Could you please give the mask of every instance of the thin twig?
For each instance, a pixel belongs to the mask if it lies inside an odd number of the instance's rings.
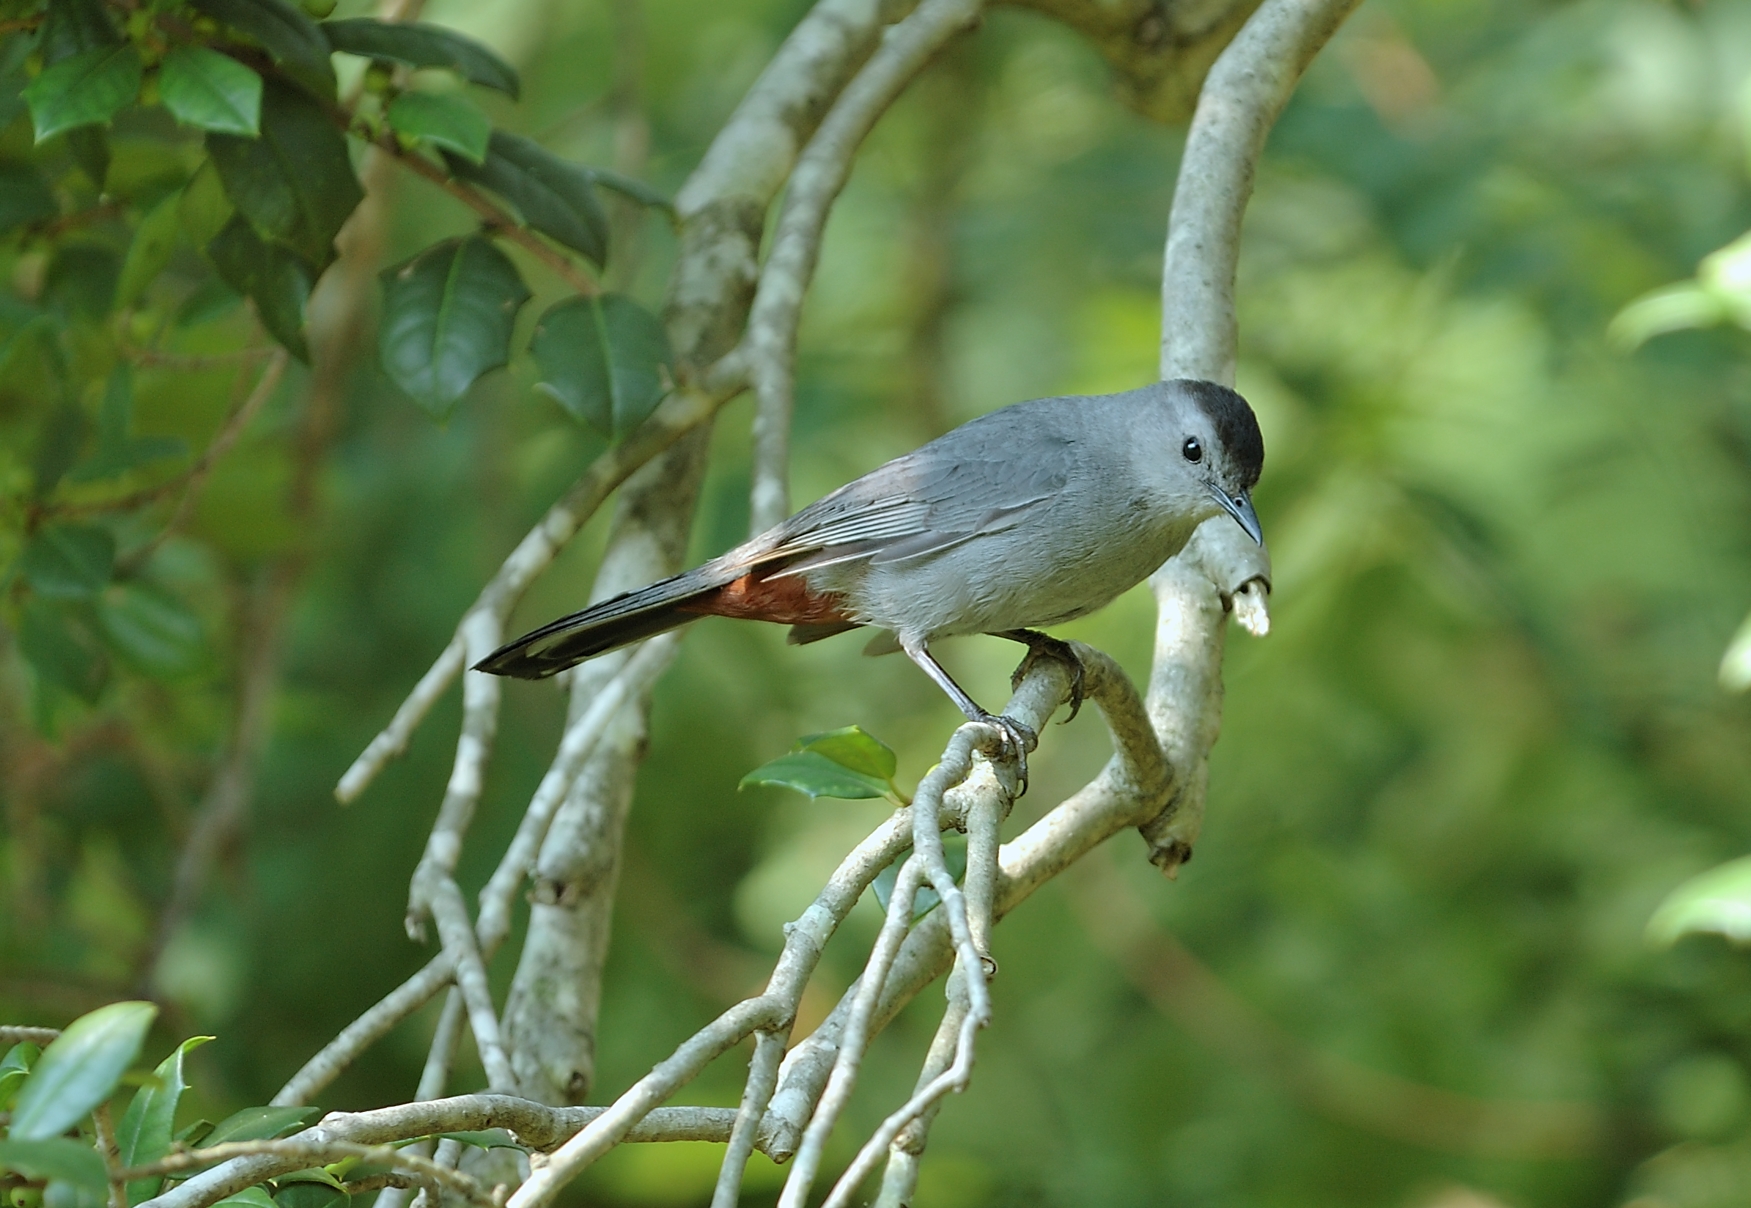
[[[758,1031],[741,1101],[714,1191],[711,1208],[736,1208],[747,1162],[755,1147],[760,1127],[776,1086],[778,1070],[784,1054],[786,1035],[778,1029]]]
[[[61,1034],[59,1029],[20,1025],[0,1025],[0,1045],[10,1046],[23,1043],[45,1046],[53,1042]]]
[[[887,32],[880,47],[836,100],[795,165],[749,318],[743,346],[748,350],[758,402],[755,420],[750,525],[755,535],[781,522],[789,514],[789,434],[794,398],[794,362],[801,305],[813,275],[828,214],[848,178],[857,151],[875,123],[912,79],[942,47],[974,22],[983,7],[983,0],[927,0]]]
[[[874,1208],[903,1208],[911,1203],[917,1185],[919,1158],[925,1148],[929,1128],[937,1109],[933,1103],[888,1143],[888,1161]],[[923,1064],[914,1093],[924,1090],[952,1064],[958,1050],[961,1030],[968,1008],[963,976],[957,971],[950,974],[947,982],[945,1010]]]
[[[128,1208],[127,1184],[121,1173],[122,1164],[119,1146],[108,1102],[99,1104],[92,1112],[97,1148],[103,1159],[108,1181],[107,1198],[107,1208]]]

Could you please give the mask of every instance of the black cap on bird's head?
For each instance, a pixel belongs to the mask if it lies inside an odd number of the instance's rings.
[[[1206,462],[1205,482],[1214,500],[1259,544],[1263,544],[1262,530],[1249,495],[1261,475],[1264,452],[1262,434],[1250,405],[1236,391],[1209,381],[1182,379],[1173,383],[1189,394],[1211,426],[1220,448],[1206,452],[1194,438],[1186,438],[1180,453],[1190,463]]]

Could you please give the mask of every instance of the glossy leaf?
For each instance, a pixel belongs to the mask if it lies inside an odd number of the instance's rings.
[[[159,94],[166,109],[183,124],[209,131],[253,137],[259,133],[263,87],[262,79],[255,71],[227,55],[202,47],[180,47],[166,55],[159,70]]]
[[[228,1142],[273,1139],[285,1136],[312,1123],[322,1115],[322,1109],[313,1107],[275,1106],[257,1106],[243,1109],[226,1118],[213,1128],[199,1143],[204,1148]]]
[[[216,1038],[209,1036],[197,1036],[184,1041],[156,1067],[153,1081],[137,1090],[116,1127],[116,1134],[122,1165],[126,1167],[140,1166],[161,1158],[170,1150],[177,1107],[188,1086],[184,1074],[184,1062],[188,1052]],[[157,1193],[163,1182],[161,1177],[128,1183],[129,1203],[138,1203]]]
[[[38,1046],[25,1042],[11,1047],[0,1061],[0,1112],[8,1112],[16,1092],[27,1076],[30,1068],[40,1054]]]
[[[63,608],[41,599],[33,599],[25,603],[17,635],[18,649],[40,680],[89,703],[97,700],[108,679],[108,663],[94,635]]]
[[[446,93],[406,92],[396,98],[388,108],[387,119],[391,127],[405,138],[456,153],[477,164],[484,161],[491,133],[491,124],[486,115],[463,95]]]
[[[47,68],[24,90],[38,143],[65,131],[88,124],[106,122],[136,98],[143,78],[143,66],[137,50],[129,43],[79,52]]]
[[[273,1193],[273,1201],[277,1208],[342,1208],[350,1202],[350,1198],[345,1192],[323,1182],[303,1180],[281,1183]]]
[[[102,1007],[75,1020],[43,1052],[19,1096],[12,1117],[10,1135],[14,1141],[50,1139],[67,1130],[107,1099],[136,1057],[158,1010],[148,1002],[121,1002]]]
[[[1669,945],[1686,934],[1704,932],[1718,933],[1737,943],[1751,943],[1751,857],[1742,857],[1695,876],[1671,892],[1657,909],[1647,925],[1648,938],[1657,944]]]
[[[91,1145],[71,1139],[51,1136],[33,1141],[15,1138],[0,1139],[0,1169],[13,1170],[33,1179],[57,1179],[100,1192],[107,1188],[107,1174],[102,1158]]]
[[[607,256],[608,222],[588,170],[557,157],[530,140],[501,131],[493,131],[485,162],[476,165],[463,157],[445,156],[453,174],[488,188],[510,203],[521,215],[527,225],[584,254],[600,267]]]
[[[274,1200],[265,1188],[255,1184],[218,1201],[214,1208],[229,1206],[233,1208],[278,1208]]]
[[[897,759],[893,750],[858,726],[854,725],[828,732],[806,736],[799,741],[798,749],[816,752],[849,769],[890,783],[897,770]]]
[[[146,675],[158,678],[176,678],[199,667],[204,651],[202,626],[198,617],[172,595],[147,584],[131,582],[113,588],[100,599],[97,611],[98,625],[109,646],[123,663]]]
[[[71,523],[46,525],[37,531],[26,546],[20,558],[20,571],[35,593],[46,599],[73,600],[94,598],[108,583],[114,566],[115,540],[108,530],[97,526]]]
[[[380,332],[381,361],[390,378],[435,417],[443,418],[479,376],[507,362],[514,320],[530,293],[510,261],[485,239],[473,237],[436,244],[409,260],[383,272],[384,306]]]
[[[333,239],[362,197],[343,137],[320,105],[298,90],[267,80],[262,97],[259,138],[214,133],[207,136],[207,145],[228,197],[263,240],[290,248],[318,271],[334,258]]]
[[[332,101],[335,95],[336,82],[330,57],[330,47],[319,26],[297,7],[282,0],[190,0],[196,10],[248,36],[261,45],[289,76],[320,99]]]
[[[309,355],[304,335],[305,307],[316,276],[305,261],[286,248],[262,241],[242,215],[236,215],[206,247],[207,255],[227,285],[255,301],[259,317],[270,334],[299,359],[308,361]]]
[[[649,416],[669,388],[672,358],[662,321],[630,299],[620,295],[569,298],[549,309],[538,322],[530,346],[543,375],[537,389],[553,398],[574,418],[614,438],[624,435]]]
[[[674,207],[672,200],[654,188],[642,182],[609,169],[591,167],[587,169],[595,183],[601,187],[614,191],[639,204],[673,213]]]
[[[26,163],[0,162],[0,235],[4,235],[21,226],[50,221],[59,215],[59,206],[54,194],[38,169]]]
[[[164,198],[142,217],[136,229],[120,271],[115,298],[116,305],[124,309],[133,306],[151,282],[169,264],[181,234],[180,211],[183,195],[180,191]]]
[[[515,98],[521,93],[517,72],[487,47],[453,30],[421,22],[385,22],[367,18],[327,21],[320,26],[334,50],[418,67],[451,69],[472,83],[494,88]]]
[[[826,797],[852,800],[886,797],[890,791],[886,781],[845,767],[817,751],[790,751],[743,776],[738,787],[745,788],[751,785],[777,785],[793,789],[812,798]]]
[[[871,891],[882,911],[887,911],[897,881],[899,870],[910,856],[902,855],[880,872],[871,884]],[[944,835],[944,862],[957,883],[964,877],[967,857],[964,837]],[[920,887],[913,900],[913,920],[921,918],[940,904],[940,896],[926,883]]]

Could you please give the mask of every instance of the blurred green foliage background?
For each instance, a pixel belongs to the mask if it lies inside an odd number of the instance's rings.
[[[1642,928],[1663,895],[1690,874],[1751,849],[1751,704],[1716,687],[1716,662],[1751,599],[1751,345],[1738,329],[1665,334],[1629,355],[1606,343],[1612,315],[1751,227],[1751,2],[1369,0],[1313,68],[1271,141],[1245,234],[1240,385],[1259,411],[1270,455],[1257,498],[1276,563],[1273,634],[1230,643],[1226,721],[1196,861],[1168,884],[1129,837],[1039,895],[998,931],[997,1013],[971,1090],[943,1112],[925,1162],[920,1204],[1708,1208],[1751,1202],[1751,958],[1709,936],[1652,949]],[[220,1036],[190,1057],[204,1116],[264,1101],[307,1055],[428,957],[402,934],[406,884],[446,777],[459,708],[451,696],[359,804],[336,807],[332,784],[436,654],[483,578],[601,444],[533,390],[531,368],[491,375],[437,427],[364,356],[303,512],[289,502],[308,375],[299,367],[211,478],[187,527],[158,551],[153,572],[202,616],[206,655],[171,679],[118,675],[95,704],[40,700],[9,633],[0,665],[0,1019],[49,1025],[146,987],[168,1008],[148,1055],[197,1030]],[[1160,248],[1181,136],[1122,109],[1093,50],[1049,21],[999,8],[884,118],[835,214],[803,331],[794,484],[804,501],[976,414],[1025,397],[1134,387],[1155,373]],[[786,921],[884,807],[734,790],[740,776],[808,731],[859,723],[900,750],[903,781],[923,775],[958,716],[908,664],[860,658],[857,638],[786,650],[781,630],[706,620],[660,688],[632,827],[602,1026],[598,1102],[611,1097],[724,1005],[757,987]],[[673,191],[804,6],[796,0],[437,0],[426,13],[489,42],[524,70],[524,102],[485,98],[496,120],[578,160],[622,165]],[[182,837],[228,740],[254,599],[296,563],[271,718],[248,812],[194,911],[158,944]],[[563,708],[550,686],[513,683],[463,885],[485,877],[550,755]],[[717,1160],[711,1146],[645,1146],[617,1152],[575,1189],[576,1203],[704,1204]],[[138,373],[135,433],[205,445],[235,387],[231,368]],[[748,401],[721,416],[692,552],[704,558],[746,534]],[[844,1133],[866,1133],[910,1082],[934,1021],[931,993],[880,1041]],[[1083,783],[1107,752],[1094,712],[1046,735],[1013,828]],[[434,1013],[428,1010],[344,1076],[325,1105],[387,1104],[411,1095]],[[0,489],[20,500],[46,411],[27,374],[0,378]],[[395,181],[390,261],[470,225],[460,206],[411,176]],[[1140,591],[1067,630],[1147,674],[1152,608]],[[517,614],[533,624],[582,601],[606,525],[599,517]],[[609,269],[616,286],[659,306],[673,238],[648,219]],[[999,699],[1014,647],[965,639],[945,654],[980,699]],[[867,903],[823,965],[820,1011],[853,977],[877,916]],[[181,351],[233,348],[249,328],[239,310],[182,328]],[[14,242],[0,256],[14,292],[37,290],[42,260]],[[734,1103],[743,1066],[732,1056],[705,1077],[695,1100]],[[523,326],[563,288],[521,259],[537,295]],[[28,118],[12,115],[0,153],[28,152]],[[149,537],[151,523],[123,518],[124,545]]]

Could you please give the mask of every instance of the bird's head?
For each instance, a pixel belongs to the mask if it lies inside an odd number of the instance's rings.
[[[1206,381],[1179,379],[1165,384],[1177,397],[1173,412],[1177,421],[1174,455],[1207,498],[1212,513],[1227,512],[1256,543],[1263,544],[1262,531],[1249,495],[1261,473],[1264,451],[1262,437],[1255,415],[1243,397],[1231,389]]]

